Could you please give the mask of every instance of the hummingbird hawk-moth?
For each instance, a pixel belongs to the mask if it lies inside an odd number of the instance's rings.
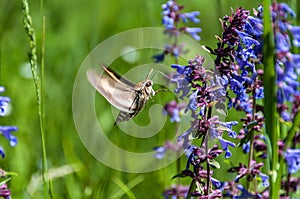
[[[126,121],[131,119],[137,115],[142,109],[146,103],[150,98],[156,94],[152,87],[153,85],[153,81],[149,79],[149,75],[151,74],[152,70],[150,72],[147,76],[145,80],[137,84],[134,83],[126,79],[121,77],[104,66],[102,66],[104,74],[99,73],[94,70],[87,70],[87,77],[92,86],[112,105],[121,111],[118,115],[114,124],[115,125],[120,122]]]

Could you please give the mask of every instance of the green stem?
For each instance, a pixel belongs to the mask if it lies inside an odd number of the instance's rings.
[[[276,82],[275,69],[275,50],[273,30],[271,14],[270,8],[271,4],[271,0],[263,0],[264,13],[263,17],[264,31],[263,38],[264,43],[263,48],[263,52],[264,76],[264,88],[265,96],[264,100],[265,108],[264,112],[266,121],[265,125],[266,129],[266,133],[270,140],[271,149],[269,149],[271,172],[269,173],[271,181],[270,182],[270,198],[279,198],[280,180],[282,179],[278,179],[277,169],[278,161],[278,147],[277,143],[278,139],[278,135],[276,125],[277,125],[276,114],[276,87],[275,80]]]
[[[191,196],[192,192],[196,187],[196,181],[197,180],[193,179],[190,185],[186,199],[191,199]]]

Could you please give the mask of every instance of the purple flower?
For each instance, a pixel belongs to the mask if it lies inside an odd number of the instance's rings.
[[[269,187],[269,176],[267,176],[267,175],[260,172],[259,175],[261,177],[262,181],[262,185],[265,187]]]
[[[289,36],[287,35],[285,35],[279,32],[278,32],[275,34],[276,48],[277,53],[282,53],[289,52],[290,50],[290,43]]]
[[[214,178],[211,178],[212,183],[215,187],[219,189],[221,186],[222,188],[223,183],[218,180]]]
[[[200,21],[201,20],[196,17],[201,14],[200,13],[199,11],[194,11],[192,12],[184,13],[180,15],[181,18],[183,22],[186,22],[184,23],[188,22],[187,18],[188,19],[195,23],[199,23]]]
[[[259,45],[259,41],[258,41],[252,37],[253,36],[248,34],[248,33],[240,31],[237,31],[238,34],[241,40],[245,46],[247,48],[248,48],[254,45]]]
[[[250,142],[248,142],[242,145],[243,151],[245,153],[249,153],[250,151]]]
[[[0,154],[2,157],[3,159],[5,157],[5,153],[3,148],[0,146]]]
[[[188,33],[192,35],[192,37],[196,39],[196,40],[200,40],[200,38],[197,34],[202,30],[199,28],[191,28],[183,26],[182,27],[180,22],[184,22],[185,23],[189,21],[193,22],[194,23],[198,23],[201,21],[196,17],[201,13],[198,11],[189,12],[183,13],[182,11],[184,7],[184,6],[180,5],[179,6],[175,0],[168,0],[167,3],[163,4],[162,7],[162,23],[165,27],[164,34],[168,35],[171,39],[173,36],[176,42],[180,33]],[[179,56],[180,55],[185,52],[183,49],[184,43],[178,44],[175,42],[172,44],[169,44],[165,45],[165,47],[164,52],[153,56],[152,58],[157,62],[162,62],[167,54],[169,54],[175,58],[177,61]]]
[[[294,46],[299,47],[300,47],[300,26],[293,26],[288,24],[287,27],[292,33],[293,35],[293,42]]]
[[[285,18],[289,17],[286,15],[288,14],[293,17],[297,16],[296,15],[294,11],[285,3],[282,3],[278,4],[278,7],[280,11],[282,11],[281,15],[282,14]]]
[[[184,149],[181,142],[172,143],[171,141],[166,141],[164,145],[165,146],[155,147],[154,150],[156,151],[155,158],[159,159],[163,159],[167,152],[170,151],[175,153],[178,154],[184,150]],[[187,155],[188,157],[189,155],[190,151],[185,150],[185,151]]]
[[[245,24],[245,32],[246,32],[251,35],[255,36],[256,39],[260,39],[261,36],[263,32],[263,27],[262,20],[256,17],[248,16],[247,20]]]
[[[15,126],[0,126],[0,131],[5,138],[10,141],[10,146],[15,146],[17,143],[17,138],[14,136],[12,134],[13,131],[17,131],[19,129]]]
[[[7,113],[8,105],[10,101],[10,98],[9,97],[1,96],[0,97],[0,116],[5,116]],[[5,91],[5,88],[1,86],[0,87],[0,93]]]
[[[185,198],[187,195],[189,188],[189,186],[177,185],[176,187],[175,185],[167,189],[164,193],[164,198],[166,199],[170,199],[170,196],[175,199],[180,197],[181,199],[181,197]]]
[[[225,158],[228,158],[232,156],[232,154],[229,150],[228,148],[230,147],[228,146],[235,147],[235,144],[229,141],[224,139],[221,137],[219,137],[219,140],[221,145],[223,149],[223,150],[227,151],[225,153]]]
[[[7,184],[4,184],[0,185],[0,196],[6,199],[10,199],[11,197],[10,198],[11,193],[7,186]]]
[[[236,125],[239,123],[236,121],[232,121],[228,122],[220,122],[219,124],[229,129],[226,130],[228,131],[228,135],[233,138],[236,138],[237,135],[235,131],[232,130],[232,126],[235,125]]]
[[[190,75],[192,71],[187,67],[175,64],[171,65],[172,68],[176,68],[177,70],[177,71],[176,75],[173,76],[172,81],[177,83],[177,86],[175,90],[175,93],[179,93],[181,91],[182,93],[180,97],[178,98],[183,99],[190,91],[191,87],[190,83],[191,81],[189,75]]]
[[[162,13],[163,15],[162,24],[166,26],[164,27],[167,29],[173,29],[176,17],[176,13],[179,9],[175,1],[171,0],[169,0],[167,3],[162,5],[163,12]]]
[[[197,34],[202,31],[201,28],[185,28],[185,32],[189,33],[195,40],[199,41],[201,39],[199,35]]]
[[[155,147],[154,150],[156,151],[155,158],[159,159],[163,159],[165,155],[167,149],[165,148],[167,147],[162,146],[160,147]]]
[[[299,169],[300,171],[300,149],[287,149],[287,150],[285,154],[285,158],[288,168],[289,173],[293,174],[297,172]]]
[[[258,194],[255,194],[255,195],[249,192],[240,184],[238,184],[237,187],[241,192],[241,195],[239,196],[233,196],[233,199],[245,199],[245,198],[249,199],[253,198],[254,199],[260,198],[262,197]]]
[[[171,117],[170,121],[173,122],[180,122],[180,114],[181,108],[182,110],[185,106],[185,103],[178,103],[174,100],[172,100],[172,101],[166,104],[164,108],[164,112]]]
[[[198,90],[196,90],[196,91],[192,93],[189,97],[189,103],[186,108],[185,111],[186,112],[189,110],[191,110],[193,114],[194,116],[195,114],[195,113],[198,107],[197,104],[198,104],[197,101],[196,97],[197,99]],[[195,115],[194,117],[196,117]]]
[[[193,130],[193,127],[190,128],[185,132],[179,136],[178,135],[177,141],[180,142],[183,140],[183,148],[185,149],[189,149],[190,147],[190,134]]]
[[[257,89],[256,89],[254,98],[255,97],[257,99],[263,99],[264,97],[264,89],[265,88],[261,87]]]

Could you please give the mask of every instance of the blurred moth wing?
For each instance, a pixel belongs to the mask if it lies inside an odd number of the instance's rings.
[[[135,84],[129,80],[122,78],[115,73],[106,68],[107,67],[101,66],[106,73],[102,74],[94,70],[87,70],[87,77],[92,86],[112,105],[116,108],[120,110],[120,112],[117,117],[115,124],[120,122],[129,120],[138,114],[141,110],[150,97],[155,95],[155,92],[152,87],[153,81],[148,79],[149,73],[146,78],[147,79],[137,84]]]

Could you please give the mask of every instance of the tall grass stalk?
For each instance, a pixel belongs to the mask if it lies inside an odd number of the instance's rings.
[[[35,31],[32,24],[32,19],[29,13],[29,6],[27,0],[21,0],[22,5],[23,19],[24,28],[29,40],[29,45],[30,49],[29,54],[29,60],[33,77],[36,93],[38,108],[39,122],[41,138],[42,156],[42,177],[44,184],[44,198],[53,198],[51,181],[48,177],[47,158],[45,139],[44,114],[44,94],[43,90],[44,86],[43,84],[44,74],[44,55],[45,51],[44,47],[45,33],[45,21],[44,16],[42,22],[42,36],[41,59],[41,73],[39,74],[38,70],[37,55],[36,40]]]

